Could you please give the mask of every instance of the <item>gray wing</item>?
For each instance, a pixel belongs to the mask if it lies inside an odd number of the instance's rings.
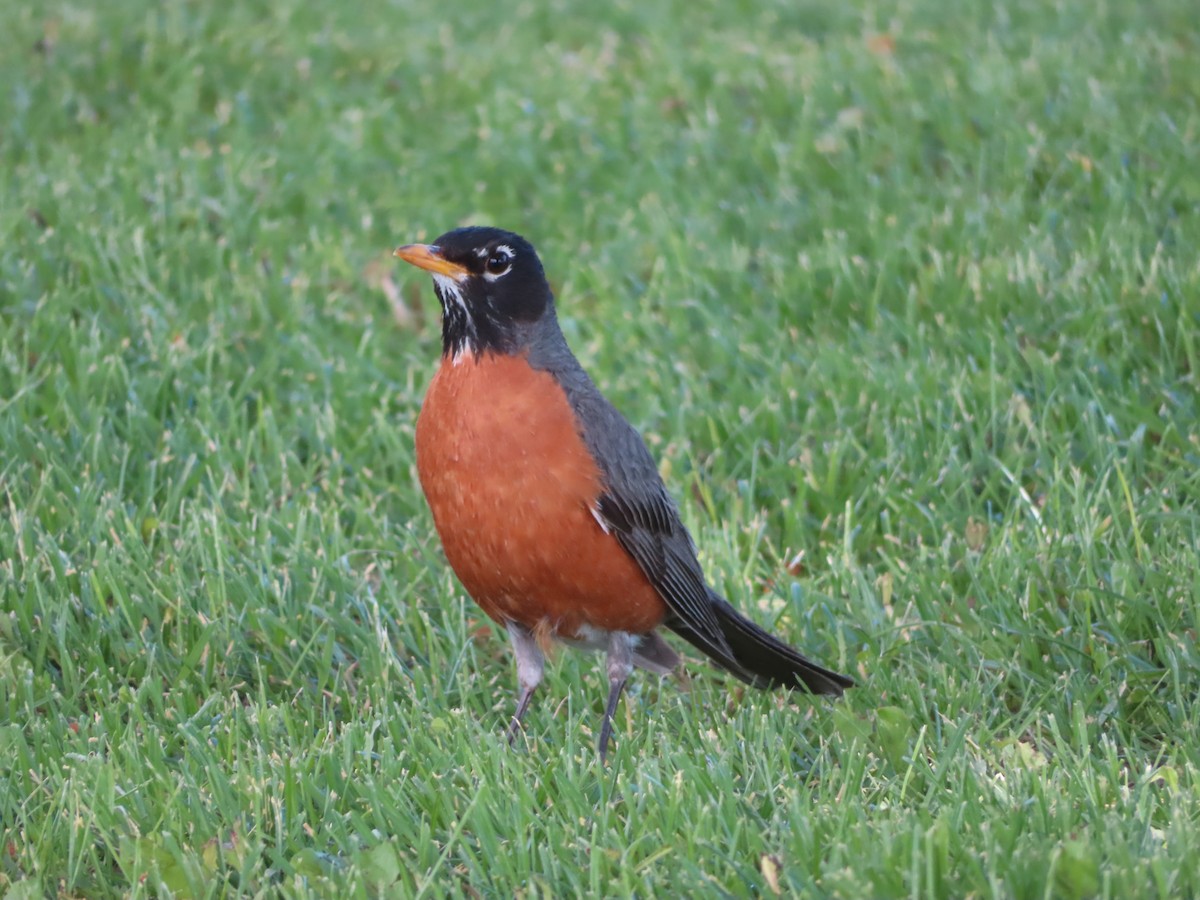
[[[583,429],[583,437],[603,474],[605,490],[598,500],[596,512],[627,553],[631,556],[672,612],[666,625],[713,656],[732,660],[733,655],[712,604],[711,594],[698,561],[692,540],[663,484],[654,461],[641,436],[599,392],[582,371],[578,370],[584,380],[561,378]]]
[[[813,662],[742,616],[707,585],[695,553],[694,545],[659,477],[653,460],[637,432],[613,410],[601,437],[593,439],[609,442],[596,456],[602,462],[607,488],[599,499],[597,512],[621,545],[631,555],[671,611],[664,624],[741,680],[760,688],[776,686],[803,687],[814,693],[839,695],[854,681]]]
[[[554,373],[572,406],[585,443],[600,468],[604,484],[594,510],[601,523],[634,560],[670,610],[663,624],[742,680],[757,687],[802,687],[814,693],[839,695],[853,680],[816,664],[741,615],[707,585],[692,542],[660,478],[655,462],[640,435],[598,391],[566,346],[556,327],[543,342],[535,342],[530,355],[531,364]]]

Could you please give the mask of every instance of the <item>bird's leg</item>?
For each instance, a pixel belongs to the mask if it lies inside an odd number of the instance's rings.
[[[506,627],[516,658],[519,689],[519,693],[516,710],[506,732],[507,740],[512,744],[521,728],[521,722],[530,704],[533,695],[543,676],[544,666],[544,654],[531,630],[518,623],[510,621]]]
[[[598,744],[599,755],[602,764],[606,761],[607,749],[612,731],[612,722],[623,688],[633,668],[633,647],[635,640],[634,636],[624,632],[614,631],[609,634],[607,653],[607,671],[610,688]]]

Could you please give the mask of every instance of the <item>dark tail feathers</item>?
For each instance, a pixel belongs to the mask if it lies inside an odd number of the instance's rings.
[[[758,688],[785,687],[791,689],[801,687],[812,693],[840,696],[846,688],[854,686],[854,680],[823,667],[807,659],[794,649],[748,620],[716,593],[709,590],[710,602],[724,637],[723,647],[681,622],[668,620],[666,625],[718,664],[742,680]]]

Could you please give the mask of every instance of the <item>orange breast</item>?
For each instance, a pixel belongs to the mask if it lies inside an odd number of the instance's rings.
[[[565,393],[552,375],[531,368],[523,357],[488,354],[479,359],[444,360],[430,386],[416,427],[416,454],[420,479],[449,563],[471,596],[490,617],[501,623],[512,620],[568,638],[576,637],[581,626],[645,633],[662,622],[666,606],[635,563],[591,513],[603,485],[600,472],[582,440]]]

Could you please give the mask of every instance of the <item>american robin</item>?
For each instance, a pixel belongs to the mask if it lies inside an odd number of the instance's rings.
[[[518,235],[488,226],[452,230],[431,243],[399,247],[394,255],[431,273],[442,311],[442,360],[428,390],[415,430],[418,474],[451,567],[481,609],[506,630],[516,656],[519,696],[508,734],[511,742],[543,676],[545,644],[551,639],[570,646],[606,650],[609,690],[598,745],[601,762],[606,756],[615,708],[634,666],[665,675],[681,660],[656,629],[664,625],[740,679],[758,688],[802,688],[813,693],[839,695],[854,681],[809,660],[740,614],[707,584],[690,537],[640,435],[602,395],[571,352],[557,322],[553,296],[534,248]]]

